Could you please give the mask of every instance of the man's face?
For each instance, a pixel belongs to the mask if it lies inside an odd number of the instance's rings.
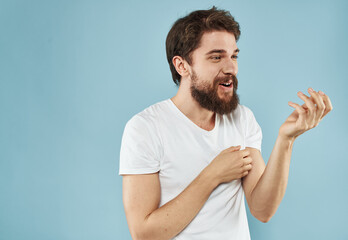
[[[237,106],[239,102],[239,98],[236,92],[238,85],[238,81],[236,77],[238,70],[237,59],[237,55],[239,51],[237,47],[234,35],[225,31],[213,31],[215,32],[204,33],[201,40],[200,45],[192,54],[192,63],[190,71],[191,85],[191,93],[193,98],[203,107],[211,111],[221,114],[226,114],[232,112]]]

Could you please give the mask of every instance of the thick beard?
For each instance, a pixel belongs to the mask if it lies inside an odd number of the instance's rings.
[[[222,115],[230,113],[236,109],[239,103],[239,97],[237,93],[238,83],[237,77],[234,75],[230,75],[223,77],[216,77],[214,80],[212,85],[207,85],[209,84],[199,86],[197,74],[193,71],[191,78],[192,82],[191,87],[191,94],[194,99],[199,103],[201,107],[205,108],[211,111]],[[218,88],[221,83],[227,82],[232,79],[233,83],[233,94],[226,100],[219,97],[218,92]],[[229,92],[225,94],[230,94]]]

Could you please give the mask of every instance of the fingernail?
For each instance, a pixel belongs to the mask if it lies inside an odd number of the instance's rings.
[[[303,95],[301,94],[303,94],[300,90],[297,94]]]
[[[309,88],[309,92],[313,92],[315,91],[311,88]]]
[[[319,91],[319,95],[320,94],[324,96],[325,94],[321,91]]]

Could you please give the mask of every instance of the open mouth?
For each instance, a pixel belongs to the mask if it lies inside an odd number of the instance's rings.
[[[232,81],[224,83],[222,83],[218,84],[225,87],[231,87],[232,85]]]

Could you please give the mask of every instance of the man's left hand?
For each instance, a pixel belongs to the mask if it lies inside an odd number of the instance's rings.
[[[305,103],[301,106],[298,104],[291,102],[287,103],[292,107],[296,109],[294,111],[281,126],[279,130],[279,134],[284,137],[291,139],[294,139],[305,132],[317,126],[324,116],[326,116],[333,108],[329,97],[321,91],[317,92],[310,88],[308,90],[310,97],[307,96],[301,92],[298,92],[298,97],[302,99]]]

